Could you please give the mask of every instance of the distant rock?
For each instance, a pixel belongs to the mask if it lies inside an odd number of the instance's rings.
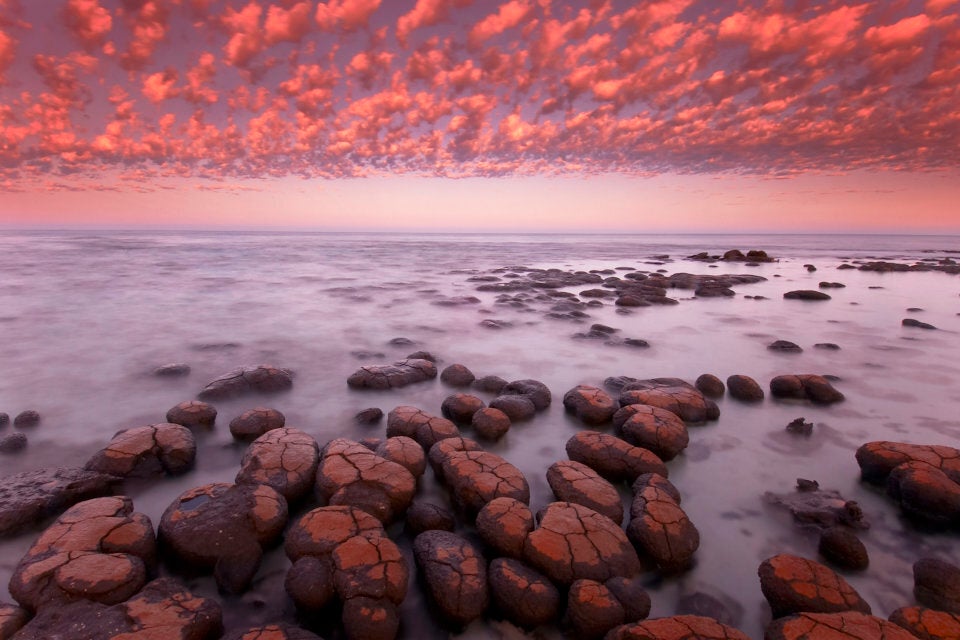
[[[910,318],[902,319],[902,326],[909,327],[924,329],[929,330],[934,330],[938,329],[934,325],[914,319]]]
[[[791,299],[811,301],[816,301],[829,300],[832,298],[828,294],[815,290],[796,290],[785,293],[783,297],[786,299]]]
[[[38,411],[34,410],[26,410],[21,412],[14,418],[13,423],[14,428],[20,429],[36,427],[41,422],[41,417]]]
[[[729,376],[726,383],[728,391],[731,397],[744,402],[758,402],[764,400],[764,394],[763,390],[757,382],[749,376],[736,374]]]
[[[206,402],[195,400],[182,402],[168,410],[166,414],[166,422],[180,425],[192,429],[200,429],[204,430],[212,428],[217,416],[217,412],[216,408]]]
[[[35,526],[43,519],[51,516],[81,501],[113,493],[119,486],[118,477],[79,468],[48,468],[34,471],[24,472],[5,477],[0,485],[0,536],[7,536]]]
[[[699,376],[695,382],[695,387],[704,395],[710,398],[719,398],[723,396],[726,389],[724,383],[717,376],[706,373]]]
[[[776,340],[767,346],[768,350],[784,353],[799,353],[804,350],[798,345],[792,342],[784,340]]]
[[[274,393],[290,389],[293,383],[292,373],[288,370],[279,368],[269,365],[257,365],[234,369],[210,382],[197,396],[202,400],[215,400],[240,396],[253,393]]]
[[[456,387],[462,387],[469,386],[476,379],[474,374],[465,366],[461,364],[453,364],[446,367],[440,374],[440,380],[444,383]]]
[[[160,377],[182,377],[188,375],[191,371],[191,367],[185,363],[172,363],[168,364],[162,365],[153,370],[153,375]]]
[[[831,382],[823,376],[812,374],[794,374],[777,376],[770,380],[769,387],[772,395],[777,398],[809,399],[817,404],[830,404],[844,400],[844,395],[832,386]]]
[[[28,443],[27,435],[21,432],[15,432],[0,436],[0,453],[11,454],[19,452],[23,450],[27,447]]]
[[[360,368],[348,378],[347,383],[351,388],[362,389],[384,389],[401,387],[435,378],[437,374],[436,366],[433,362],[423,359],[408,359],[388,365],[373,365]]]

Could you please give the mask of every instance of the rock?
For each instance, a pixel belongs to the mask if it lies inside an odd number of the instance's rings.
[[[347,381],[349,387],[359,389],[380,389],[397,388],[432,379],[437,376],[436,366],[433,362],[423,359],[409,359],[386,365],[374,365],[362,367],[351,375]]]
[[[776,340],[768,345],[766,349],[773,351],[783,353],[800,353],[804,350],[800,346],[792,342],[784,340]]]
[[[792,433],[805,436],[811,436],[814,424],[806,422],[803,417],[796,418],[786,425],[785,430]]]
[[[268,365],[257,365],[234,369],[210,382],[197,396],[202,400],[216,400],[240,396],[255,393],[274,393],[290,389],[294,383],[292,373],[288,370]]]
[[[678,489],[668,480],[663,476],[656,473],[648,473],[638,476],[632,484],[631,489],[632,493],[636,494],[651,486],[656,488],[663,492],[673,500],[678,506],[682,501],[682,497]]]
[[[568,592],[567,609],[567,618],[578,638],[591,639],[600,638],[609,631],[625,622],[625,613],[621,604],[607,587],[597,581],[586,579],[580,579],[573,582]]]
[[[540,381],[529,379],[511,381],[500,391],[501,395],[519,395],[529,398],[533,403],[537,411],[541,411],[545,409],[550,405],[552,397],[550,390]]]
[[[809,272],[813,272],[817,271],[817,269],[815,265],[809,264],[804,264],[803,267]]]
[[[556,587],[545,577],[519,561],[511,558],[496,558],[490,562],[488,570],[488,583],[492,601],[508,620],[521,627],[528,629],[551,623],[557,618],[560,607],[560,596]]]
[[[812,525],[822,530],[839,525],[862,529],[869,528],[869,523],[864,519],[862,511],[855,501],[847,500],[837,491],[800,486],[796,492],[780,494],[767,492],[763,496],[769,503],[788,508],[796,521],[802,525]]]
[[[489,403],[489,407],[497,409],[506,414],[512,422],[528,420],[534,417],[536,411],[536,407],[532,400],[528,397],[519,395],[499,395]]]
[[[438,358],[428,351],[420,350],[407,355],[405,359],[408,360],[426,360],[434,364],[438,363]],[[411,342],[410,344],[415,344]]]
[[[680,615],[671,617],[662,618],[629,624],[618,627],[612,630],[606,635],[605,640],[750,640],[749,636],[734,628],[707,617],[687,615]]]
[[[770,391],[774,397],[783,398],[808,399],[818,404],[830,404],[844,400],[844,395],[833,387],[829,380],[822,376],[814,374],[794,374],[777,376],[770,380]]]
[[[960,523],[960,485],[939,469],[922,461],[907,461],[892,469],[887,481],[887,493],[898,502],[905,514],[914,519],[937,525],[952,525]]]
[[[10,421],[10,418],[8,414],[4,412],[0,412],[0,428],[3,428],[9,425]]]
[[[443,466],[449,455],[455,452],[468,451],[483,451],[481,445],[472,439],[460,437],[448,438],[439,441],[430,448],[427,455],[428,461],[433,471],[437,478],[442,480],[443,475]]]
[[[387,437],[402,436],[413,438],[427,451],[438,441],[447,438],[459,437],[460,433],[458,428],[450,420],[430,414],[412,406],[401,405],[389,412],[386,433]]]
[[[786,299],[793,299],[811,301],[829,300],[832,298],[828,294],[815,290],[796,290],[785,293],[783,297]]]
[[[356,506],[370,513],[386,524],[400,518],[412,501],[416,488],[416,478],[404,467],[377,455],[359,443],[343,438],[330,441],[323,449],[316,475],[316,496],[321,505],[349,505]]]
[[[824,613],[806,612],[775,620],[766,629],[765,640],[805,640],[809,639],[838,640],[917,640],[914,636],[894,623],[856,611],[845,611],[833,613]]]
[[[392,640],[397,637],[400,624],[399,612],[396,605],[388,600],[359,596],[347,600],[344,604],[341,618],[347,640]]]
[[[707,617],[729,626],[736,626],[743,615],[743,607],[734,599],[722,592],[712,595],[703,591],[696,591],[691,593],[686,593],[679,598],[676,609],[678,615],[693,615]]]
[[[160,475],[178,475],[186,472],[193,467],[196,453],[196,443],[193,433],[186,427],[179,424],[167,423],[156,424],[128,429],[118,432],[106,447],[94,455],[85,465],[86,469],[115,476],[145,478]]]
[[[511,426],[510,418],[506,414],[500,410],[492,407],[486,407],[475,412],[472,417],[471,425],[479,437],[489,440],[497,440],[508,432]]]
[[[701,422],[717,419],[719,415],[719,409],[713,401],[708,399],[694,387],[679,379],[662,379],[642,380],[626,385],[621,393],[619,400],[622,406],[633,404],[645,404],[659,407],[673,412],[686,422]]]
[[[500,394],[503,389],[509,382],[498,376],[484,376],[475,380],[472,385],[474,388],[487,393]]]
[[[888,617],[890,621],[907,630],[920,640],[948,640],[952,638],[960,638],[960,614],[952,614],[923,607],[914,606],[897,609]]]
[[[427,593],[443,621],[455,625],[464,625],[481,616],[487,608],[488,600],[487,570],[486,561],[478,548],[468,541],[452,533],[444,531],[428,531],[417,536],[414,541],[413,548],[416,563],[426,584]]]
[[[534,528],[534,518],[527,504],[513,498],[501,497],[488,502],[478,513],[476,519],[476,530],[483,542],[499,555],[519,559],[523,557],[523,549],[527,536]]]
[[[412,538],[428,530],[454,531],[456,524],[453,513],[444,507],[431,503],[415,501],[406,512],[406,529]]]
[[[567,411],[575,414],[578,419],[589,425],[599,425],[610,421],[613,415],[618,410],[618,404],[608,393],[597,387],[586,385],[579,385],[566,393],[563,398],[563,405]]]
[[[725,387],[723,382],[715,375],[705,373],[699,376],[695,382],[695,387],[704,395],[710,398],[719,398],[723,396],[725,392]]]
[[[577,503],[588,507],[608,517],[619,525],[623,521],[623,507],[617,490],[591,468],[579,462],[567,460],[554,463],[548,469],[546,475],[548,483],[559,501]]]
[[[0,536],[7,536],[36,525],[40,520],[55,515],[78,502],[113,493],[119,485],[118,477],[79,468],[47,468],[4,477],[0,483]]]
[[[651,607],[651,598],[644,588],[642,578],[638,577],[630,578],[619,576],[608,579],[604,584],[610,591],[621,605],[624,611],[625,622],[635,622],[646,618],[649,614]]]
[[[169,363],[158,367],[153,370],[153,375],[160,377],[180,377],[189,375],[191,368],[187,363]]]
[[[285,423],[285,416],[279,411],[271,408],[257,407],[245,412],[231,421],[229,425],[230,432],[235,439],[244,441],[253,440],[272,430],[284,427]]]
[[[306,557],[328,559],[335,549],[348,540],[356,536],[372,537],[382,533],[383,525],[379,520],[362,509],[351,506],[328,506],[313,509],[302,516],[289,528],[284,543],[284,549],[288,558],[294,562]]]
[[[842,569],[857,571],[865,570],[869,564],[869,558],[866,548],[856,535],[849,528],[842,526],[833,526],[822,531],[819,542],[818,550],[828,561]]]
[[[861,469],[862,479],[874,483],[884,483],[894,468],[906,462],[913,461],[924,462],[942,471],[954,482],[960,482],[960,449],[939,445],[921,445],[884,441],[873,441],[863,445],[856,451],[856,459]]]
[[[20,607],[10,604],[0,602],[0,638],[9,639],[28,622],[30,616],[28,611]]]
[[[452,364],[447,367],[441,372],[440,377],[441,382],[454,387],[466,387],[471,385],[476,379],[475,375],[465,366],[461,364]]]
[[[934,325],[910,318],[902,319],[902,326],[930,330],[934,330],[938,329]]]
[[[36,427],[41,422],[41,415],[35,410],[26,410],[21,412],[14,418],[13,423],[14,428],[20,429]]]
[[[836,351],[841,349],[841,347],[834,343],[816,343],[812,346],[819,349]]]
[[[236,630],[224,636],[223,640],[323,640],[318,636],[297,626],[280,623],[263,626],[254,627],[242,630]]]
[[[314,483],[319,459],[319,447],[313,437],[298,429],[287,427],[283,427],[268,431],[249,445],[241,461],[241,468],[235,479],[235,483],[252,485],[261,484],[269,486],[283,496],[288,503],[296,503],[303,499],[309,492]]]
[[[847,286],[842,283],[836,282],[822,281],[817,285],[820,289],[843,288]]]
[[[632,482],[640,475],[647,473],[656,473],[666,477],[668,472],[662,460],[652,452],[646,449],[634,446],[619,438],[605,433],[586,431],[580,431],[566,442],[566,451],[569,458],[593,468],[599,475],[613,482]]]
[[[913,565],[914,583],[914,595],[919,603],[932,609],[960,615],[960,568],[948,562],[936,558],[926,557],[919,560]]]
[[[664,461],[672,460],[685,449],[690,441],[686,425],[675,413],[655,406],[645,405],[629,405],[619,411],[630,413],[629,417],[618,427],[616,433],[625,441],[635,446],[650,450]]]
[[[235,485],[227,483],[214,483],[194,488],[183,493],[164,511],[159,527],[159,539],[164,550],[174,559],[190,570],[212,570],[219,589],[229,593],[240,593],[247,587],[258,569],[262,555],[262,547],[273,542],[282,532],[287,520],[287,504],[282,495],[267,485]]]
[[[386,439],[377,446],[374,451],[377,455],[405,467],[415,478],[419,478],[425,472],[427,461],[423,448],[413,439],[403,436],[394,436]]]
[[[308,555],[296,559],[288,571],[285,578],[284,587],[297,609],[309,612],[323,610],[336,596],[333,578],[333,570],[328,558],[321,559],[317,557]]]
[[[166,422],[176,424],[192,429],[209,429],[213,427],[217,414],[217,410],[211,405],[205,402],[193,400],[180,403],[166,412]]]
[[[354,416],[354,420],[357,424],[366,425],[372,425],[378,423],[383,417],[383,412],[380,408],[372,407],[360,411]]]
[[[856,611],[870,615],[871,608],[844,579],[826,566],[811,560],[786,554],[780,554],[763,561],[758,570],[762,591],[772,610],[774,619],[801,612],[812,613],[833,613],[849,611]]]
[[[152,524],[146,515],[133,511],[133,501],[123,496],[97,498],[79,503],[70,508],[45,530],[20,561],[13,573],[9,587],[11,595],[25,608],[33,612],[53,602],[54,606],[80,598],[111,605],[122,602],[137,593],[145,584],[156,557],[156,542]]]
[[[530,497],[529,486],[523,474],[516,467],[497,455],[486,451],[455,451],[448,454],[442,464],[440,477],[450,488],[453,502],[468,515],[476,514],[482,507],[495,498],[509,497],[528,504]]]
[[[727,388],[730,392],[730,396],[744,402],[760,402],[763,398],[763,391],[757,381],[749,376],[739,375],[731,375],[727,380]]]
[[[670,491],[662,487],[654,475],[644,483],[638,482],[633,485],[634,495],[630,510],[631,519],[626,531],[627,536],[642,557],[649,557],[662,571],[670,573],[684,570],[691,566],[693,555],[699,547],[700,539],[699,532],[673,497]]]
[[[15,453],[23,450],[27,447],[28,441],[26,434],[19,432],[14,432],[0,437],[0,453],[7,453],[5,454]]]
[[[604,581],[617,576],[632,577],[641,572],[641,565],[635,551],[621,528],[610,519],[585,506],[567,502],[555,502],[546,506],[539,514],[539,527],[528,535],[524,544],[523,554],[525,562],[557,583],[568,585],[581,578]]]
[[[349,602],[352,598],[365,597],[377,600],[384,599],[396,605],[400,604],[405,598],[408,586],[409,572],[406,561],[396,544],[381,531],[351,537],[337,546],[330,555],[334,570],[334,584],[336,592],[343,602]]]
[[[185,640],[197,640],[219,637],[222,632],[222,613],[217,601],[198,597],[170,578],[159,578],[146,585],[140,593],[125,602],[110,606],[85,600],[76,600],[61,606],[45,608],[15,635],[18,640],[48,640],[54,638],[69,638],[73,640],[96,640],[130,638],[179,638]]]
[[[471,423],[474,413],[486,407],[485,403],[479,398],[470,394],[458,393],[446,397],[443,401],[441,407],[441,412],[444,417],[459,425],[467,425]]]

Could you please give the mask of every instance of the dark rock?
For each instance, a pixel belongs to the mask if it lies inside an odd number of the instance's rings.
[[[486,504],[497,497],[510,497],[525,503],[529,503],[530,495],[529,486],[522,472],[513,465],[497,455],[486,451],[453,451],[444,458],[440,476],[450,489],[453,502],[468,515],[474,515]]]
[[[10,604],[0,602],[0,638],[8,639],[13,637],[16,632],[26,625],[30,617],[29,612],[23,608]]]
[[[725,392],[725,385],[717,376],[705,373],[699,376],[695,382],[695,387],[704,395],[711,398],[719,398],[723,396]]]
[[[758,383],[752,378],[747,375],[730,375],[727,380],[727,387],[731,397],[744,402],[758,402],[763,400],[764,396],[764,392]]]
[[[905,462],[916,461],[924,462],[942,471],[954,482],[960,482],[960,449],[939,445],[921,445],[884,441],[874,441],[863,445],[856,451],[856,459],[860,467],[863,480],[874,483],[885,483],[892,470]]]
[[[236,484],[267,485],[274,489],[290,503],[296,503],[307,495],[314,483],[319,460],[318,445],[313,437],[302,431],[294,428],[283,427],[266,432],[249,445],[241,461],[241,468],[235,479]]]
[[[60,516],[37,540],[18,564],[10,581],[10,593],[26,610],[35,611],[51,603],[58,605],[79,598],[114,605],[131,597],[146,584],[148,573],[156,559],[156,542],[152,524],[147,516],[133,511],[133,503],[128,497],[118,496],[98,498],[76,504]]]
[[[849,611],[856,611],[870,615],[870,607],[844,579],[826,566],[811,560],[786,554],[781,554],[763,561],[758,570],[762,591],[772,610],[774,619],[801,612],[812,613],[833,613]]]
[[[465,366],[461,364],[452,364],[445,368],[440,374],[440,380],[444,383],[456,387],[463,387],[470,386],[476,379],[474,374]]]
[[[813,423],[807,423],[803,417],[798,417],[786,425],[786,431],[800,435],[809,436],[812,434],[813,427]]]
[[[259,566],[262,555],[262,547],[273,542],[282,532],[287,520],[287,504],[282,495],[267,485],[235,485],[227,483],[214,483],[191,489],[181,495],[164,511],[159,528],[159,538],[165,551],[189,570],[212,570],[219,588],[228,593],[240,593],[248,586]]]
[[[916,520],[938,525],[949,525],[960,523],[960,485],[936,467],[921,461],[907,461],[892,469],[887,481],[887,493],[898,502],[905,514]]]
[[[0,428],[3,428],[9,425],[10,421],[10,418],[8,414],[4,412],[0,412]]]
[[[929,330],[934,330],[938,329],[934,325],[910,318],[902,319],[902,326],[909,327],[924,329]]]
[[[430,352],[426,351],[420,350],[407,355],[405,359],[408,360],[426,360],[434,364],[438,363],[438,358]]]
[[[607,634],[604,640],[750,640],[749,636],[734,628],[707,617],[687,615],[680,615],[634,623],[615,628]]]
[[[532,400],[528,397],[520,395],[499,395],[489,403],[489,407],[497,409],[507,415],[511,422],[522,421],[532,419],[536,413],[536,407]]]
[[[508,383],[507,381],[500,377],[496,376],[485,376],[475,380],[472,386],[481,391],[489,393],[499,394]]]
[[[645,404],[659,407],[675,413],[686,422],[700,422],[717,419],[719,415],[719,409],[713,401],[708,399],[693,386],[682,380],[671,378],[658,378],[647,380],[641,380],[626,385],[621,392],[619,400],[622,406],[633,404]]]
[[[567,411],[573,413],[584,423],[590,425],[596,425],[603,424],[609,421],[618,408],[617,402],[605,391],[597,387],[586,385],[579,385],[565,393],[563,400],[563,405]]]
[[[743,615],[743,608],[736,600],[721,592],[716,595],[712,595],[703,591],[695,591],[683,595],[678,599],[676,611],[678,615],[693,615],[711,618],[725,625],[736,626]]]
[[[623,507],[617,490],[606,480],[585,464],[570,460],[553,463],[548,469],[546,475],[549,486],[559,501],[577,503],[588,507],[608,517],[619,525],[623,519]]]
[[[333,570],[328,558],[321,559],[315,556],[305,555],[295,560],[286,575],[284,585],[285,590],[299,610],[312,611],[319,611],[328,605],[336,595],[333,577]]]
[[[604,584],[622,606],[624,611],[625,622],[635,622],[646,618],[649,614],[651,607],[650,595],[644,590],[642,577],[629,578],[620,576],[608,579]]]
[[[36,427],[41,422],[41,415],[35,410],[26,410],[21,412],[14,418],[13,423],[14,428],[20,429]]]
[[[16,453],[25,449],[28,444],[28,440],[27,435],[21,432],[14,432],[0,437],[0,453],[10,454],[11,453]]]
[[[787,508],[799,524],[810,525],[823,529],[843,525],[854,528],[865,529],[870,526],[863,516],[862,510],[855,501],[844,499],[838,491],[817,489],[818,485],[814,482],[815,487],[799,486],[796,492],[781,494],[770,492],[764,493],[764,498],[769,503]]]
[[[152,425],[132,428],[118,432],[106,447],[94,455],[85,465],[87,469],[116,476],[144,478],[159,475],[179,475],[193,468],[196,452],[196,445],[193,433],[186,427],[179,424],[165,423]]]
[[[627,481],[632,482],[640,475],[647,473],[656,473],[666,477],[668,472],[662,460],[652,452],[646,449],[634,446],[619,438],[605,433],[586,431],[581,431],[570,438],[566,444],[566,451],[569,458],[587,465],[604,477],[613,482]]]
[[[414,340],[404,337],[395,337],[390,340],[387,344],[391,346],[411,346],[415,344]]]
[[[285,417],[279,410],[263,407],[257,407],[245,412],[231,421],[229,428],[234,438],[240,440],[254,440],[270,430],[282,428],[285,424]]]
[[[280,623],[254,627],[247,629],[233,631],[224,636],[223,640],[322,640],[320,637],[306,630],[296,626]]]
[[[343,543],[356,536],[372,537],[383,532],[382,522],[360,508],[340,505],[315,508],[302,516],[289,528],[284,543],[284,552],[293,563],[307,556],[326,560]]]
[[[529,398],[533,403],[537,411],[545,410],[550,404],[552,397],[550,390],[540,381],[529,379],[511,381],[500,391],[501,395],[519,395]]]
[[[836,638],[840,640],[917,640],[910,633],[893,623],[874,616],[855,611],[844,611],[833,613],[819,613],[805,612],[773,621],[765,630],[765,640],[804,640],[818,638]]]
[[[655,406],[635,404],[623,407],[617,414],[622,417],[628,415],[617,428],[617,435],[630,444],[650,450],[664,461],[672,460],[685,449],[689,442],[689,434],[685,423],[675,413]]]
[[[459,437],[460,433],[458,428],[448,419],[430,414],[412,406],[401,405],[389,412],[386,433],[387,437],[404,436],[412,438],[427,450],[440,440],[447,438]]]
[[[441,407],[441,412],[443,416],[459,425],[467,425],[471,423],[474,413],[486,407],[485,403],[479,398],[469,394],[461,393],[458,393],[447,396],[443,401]]]
[[[437,376],[437,370],[434,363],[425,359],[409,359],[386,365],[373,365],[360,368],[348,378],[347,383],[351,388],[364,389],[380,389],[397,388],[432,379]]]
[[[330,553],[330,560],[334,568],[333,577],[336,592],[344,604],[357,597],[384,599],[396,605],[402,603],[407,593],[409,572],[405,558],[395,543],[382,530],[364,535],[353,536],[340,544]]]
[[[817,404],[830,404],[844,400],[844,396],[841,392],[835,389],[826,377],[813,374],[778,375],[770,380],[770,392],[774,397],[781,398],[808,399]]]
[[[442,479],[443,475],[443,467],[450,455],[456,452],[469,451],[483,451],[483,447],[476,441],[468,438],[458,437],[446,438],[435,443],[428,451],[428,462],[438,479]]]
[[[377,599],[364,596],[357,596],[347,600],[344,604],[341,619],[347,640],[394,640],[397,636],[400,624],[400,619],[396,604],[384,598]]]
[[[789,341],[783,340],[777,340],[767,346],[768,350],[784,353],[799,353],[804,350],[798,345]]]
[[[527,563],[558,584],[571,585],[576,579],[586,578],[601,581],[617,576],[632,577],[641,572],[641,565],[635,551],[621,528],[610,519],[585,506],[566,502],[555,502],[546,506],[539,514],[539,527],[528,535],[524,544],[524,558]]]
[[[832,351],[840,350],[840,346],[834,343],[815,343],[813,347],[826,350],[834,350]]]
[[[849,528],[842,526],[834,526],[824,530],[821,534],[819,542],[818,550],[828,561],[842,569],[857,571],[864,570],[869,566],[869,557],[866,548],[856,535]]]
[[[191,368],[187,363],[170,363],[158,367],[153,370],[153,375],[160,377],[180,377],[189,375]]]
[[[167,411],[166,416],[166,422],[181,425],[191,429],[209,429],[213,427],[217,414],[217,410],[211,405],[202,401],[193,400],[182,402]]]
[[[454,516],[447,508],[431,503],[415,501],[406,512],[406,529],[412,537],[429,530],[453,531],[456,525]]]
[[[622,343],[623,345],[633,347],[642,348],[646,348],[650,346],[648,341],[642,339],[632,338],[625,338]]]
[[[491,407],[486,407],[478,411],[472,415],[471,425],[479,437],[489,440],[497,440],[508,432],[511,426],[510,418],[502,411],[496,408]]]
[[[897,609],[889,617],[890,621],[907,630],[920,640],[948,640],[952,638],[960,638],[960,614],[953,614],[922,607],[914,606]]]
[[[534,518],[527,504],[513,498],[501,497],[488,502],[477,514],[476,523],[477,532],[485,543],[499,555],[520,559],[523,555],[523,546],[528,535],[534,528]]]
[[[925,557],[913,564],[914,584],[914,595],[919,603],[932,609],[960,615],[960,568],[948,562],[935,558]]]
[[[524,628],[531,628],[551,623],[557,618],[560,607],[560,595],[555,586],[545,577],[519,561],[511,558],[497,558],[491,561],[488,570],[488,583],[493,602],[508,620]]]
[[[693,555],[699,547],[700,537],[699,532],[673,497],[672,493],[661,486],[654,476],[650,476],[646,483],[636,482],[633,487],[634,495],[630,510],[631,519],[626,532],[628,537],[642,556],[647,556],[664,572],[675,572],[687,569],[692,563]]]
[[[796,290],[785,293],[783,297],[786,299],[792,299],[812,301],[829,300],[832,298],[828,294],[814,290]]]
[[[6,536],[34,526],[41,520],[51,516],[81,501],[113,493],[119,485],[118,477],[79,468],[47,468],[4,477],[0,483],[0,536]]]
[[[234,369],[212,381],[197,395],[201,400],[215,400],[239,396],[254,393],[273,393],[286,390],[292,387],[293,382],[292,373],[288,370],[266,365],[258,365]]]
[[[404,467],[416,478],[422,476],[426,468],[426,455],[422,447],[414,439],[403,436],[396,436],[385,439],[373,450],[376,454],[390,461],[397,463]]]
[[[359,424],[370,425],[378,423],[383,417],[383,412],[380,408],[372,407],[359,411],[354,417],[354,421]]]
[[[568,592],[567,609],[567,618],[578,638],[583,638],[587,640],[599,638],[615,627],[625,623],[625,613],[621,604],[606,586],[593,580],[580,579],[573,582]]]
[[[819,485],[818,481],[801,478],[797,478],[797,482],[796,487],[798,491],[804,492],[815,491],[819,489]]]
[[[842,283],[836,282],[820,281],[818,286],[820,289],[841,288],[845,288],[846,285]]]
[[[811,264],[803,264],[804,268],[809,272],[813,272],[817,271],[817,267]]]
[[[456,625],[464,625],[481,616],[488,606],[488,590],[486,561],[479,549],[465,539],[447,531],[428,531],[417,536],[414,541],[413,548],[416,563],[426,584],[428,596],[444,621]]]

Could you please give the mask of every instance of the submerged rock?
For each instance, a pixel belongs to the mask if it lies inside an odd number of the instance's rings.
[[[808,399],[817,404],[830,404],[844,400],[844,395],[833,387],[829,380],[823,376],[812,374],[792,374],[776,376],[771,380],[769,386],[771,393],[774,397],[781,398]]]
[[[13,427],[19,429],[36,427],[41,422],[41,417],[38,411],[34,410],[25,410],[16,415],[13,421]]]
[[[910,318],[902,319],[902,326],[930,330],[934,330],[938,329],[934,325],[914,319]]]
[[[413,544],[414,558],[427,587],[427,593],[443,621],[457,626],[464,625],[481,616],[487,608],[489,596],[486,561],[478,548],[468,541],[453,533],[442,531],[428,531],[417,536]]]
[[[351,375],[347,381],[349,387],[359,389],[384,389],[401,387],[435,378],[437,374],[436,364],[426,359],[408,359],[387,365],[374,365],[362,367]]]
[[[892,470],[887,480],[887,490],[889,495],[898,502],[905,514],[914,519],[933,524],[950,526],[960,524],[960,483],[955,482],[940,469],[922,461],[903,462]]]
[[[196,445],[193,433],[186,427],[179,424],[163,423],[124,430],[117,433],[106,447],[94,455],[85,465],[87,469],[120,477],[133,477],[144,478],[159,475],[178,475],[184,473],[193,467],[196,453]]]
[[[386,433],[387,437],[402,436],[410,437],[415,440],[425,449],[429,450],[436,442],[448,438],[459,437],[460,433],[456,425],[448,419],[430,414],[413,406],[401,405],[389,412],[388,416]]]
[[[796,290],[788,292],[782,296],[786,299],[792,299],[812,301],[830,300],[831,296],[820,291],[814,290]]]
[[[576,633],[576,637],[588,640],[600,638],[609,631],[625,622],[625,613],[623,607],[613,594],[605,585],[593,580],[579,579],[572,584],[568,592],[567,609],[567,618]]]
[[[79,468],[47,468],[4,477],[0,487],[0,536],[6,536],[34,526],[43,519],[51,516],[79,502],[112,493],[119,487],[119,478],[107,474]]]
[[[706,396],[710,398],[719,398],[723,396],[725,392],[725,385],[718,377],[712,374],[705,373],[699,376],[695,382],[695,387]]]
[[[197,396],[202,400],[215,400],[240,396],[253,393],[274,393],[292,388],[293,380],[292,374],[289,370],[267,365],[257,365],[234,369],[210,382]]]
[[[25,449],[28,444],[28,439],[25,433],[19,432],[15,432],[0,436],[0,453],[10,454],[19,452]]]

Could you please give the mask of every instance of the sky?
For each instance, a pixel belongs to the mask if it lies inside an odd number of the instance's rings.
[[[627,231],[960,232],[960,0],[895,0],[887,2],[700,0],[621,1],[491,0],[0,0],[0,226],[255,227],[363,230]]]

